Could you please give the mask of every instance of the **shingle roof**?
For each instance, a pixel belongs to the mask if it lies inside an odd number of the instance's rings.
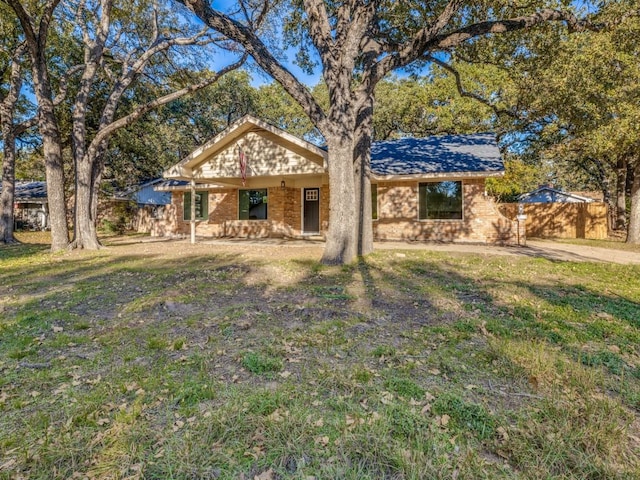
[[[155,189],[170,188],[181,187],[188,186],[190,182],[182,180],[176,180],[170,179],[168,180],[164,180],[160,182],[155,185],[154,186]]]
[[[20,201],[38,199],[46,199],[47,195],[47,191],[46,182],[42,181],[16,181],[15,186],[15,201]],[[0,183],[0,191],[3,189]]]
[[[590,203],[594,201],[594,199],[569,192],[565,192],[548,186],[543,186],[531,192],[525,193],[518,197],[518,201],[524,203]]]
[[[461,173],[498,173],[504,171],[504,167],[494,134],[484,133],[482,134],[434,136],[425,138],[405,138],[397,140],[376,142],[372,145],[371,154],[371,168],[374,175],[384,176],[391,175],[407,175]]]

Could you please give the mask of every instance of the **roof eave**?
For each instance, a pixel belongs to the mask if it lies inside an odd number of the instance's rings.
[[[441,179],[445,178],[452,179],[483,178],[496,178],[504,176],[504,171],[499,171],[497,172],[441,172],[431,173],[409,174],[377,175],[372,173],[372,179],[379,181],[394,181],[428,179]]]

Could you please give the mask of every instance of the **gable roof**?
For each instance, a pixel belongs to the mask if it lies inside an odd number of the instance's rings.
[[[259,132],[269,140],[273,141],[297,154],[312,158],[314,162],[322,167],[326,165],[327,152],[319,147],[311,143],[250,115],[246,115],[233,123],[223,131],[192,152],[180,162],[166,170],[163,175],[165,178],[184,179],[190,178],[194,168],[206,160],[227,148],[243,136],[250,132]]]
[[[495,136],[489,133],[480,134],[435,136],[424,138],[405,138],[397,140],[374,142],[371,149],[371,169],[375,177],[418,176],[426,175],[433,176],[442,176],[454,174],[461,176],[495,176],[502,175],[504,171],[504,166]]]

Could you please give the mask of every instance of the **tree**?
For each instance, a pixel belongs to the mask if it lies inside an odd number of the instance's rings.
[[[64,173],[60,133],[55,111],[47,59],[47,43],[54,12],[60,0],[48,0],[30,13],[19,0],[1,0],[13,10],[20,24],[29,56],[33,89],[38,105],[38,129],[42,139],[45,166],[52,241],[51,248],[54,251],[66,248],[69,241],[66,218],[66,208],[64,190]]]
[[[124,18],[112,19],[113,0],[101,0],[92,8],[84,3],[80,3],[75,18],[83,33],[84,62],[82,73],[73,108],[72,135],[73,154],[76,173],[74,238],[71,246],[77,248],[98,249],[100,245],[97,235],[96,224],[98,194],[104,167],[104,157],[107,147],[107,139],[115,131],[132,122],[151,109],[190,93],[193,89],[183,89],[180,94],[170,93],[136,108],[126,116],[115,121],[117,109],[122,98],[139,76],[149,68],[160,54],[167,54],[170,49],[190,45],[205,45],[213,41],[202,31],[188,32],[186,36],[176,35],[170,24],[176,20],[168,17],[168,12],[160,10],[159,4],[141,4],[132,22]],[[108,85],[105,98],[96,98],[92,95],[95,84],[100,80]],[[92,139],[89,130],[89,112],[99,118],[97,125],[93,126],[95,133]],[[198,87],[202,88],[218,80],[219,74],[200,82]],[[100,78],[100,69],[104,70],[104,77]],[[108,38],[116,39],[107,45]]]
[[[50,0],[30,13],[19,0],[2,0],[13,10],[20,24],[31,59],[33,85],[38,105],[38,129],[43,141],[52,235],[52,251],[68,247],[96,249],[100,247],[96,227],[98,193],[103,173],[109,137],[119,129],[125,127],[152,110],[212,84],[226,73],[240,66],[245,57],[215,73],[204,75],[196,81],[174,73],[186,73],[190,58],[183,48],[194,45],[205,46],[220,40],[172,15],[161,3],[144,0],[130,4],[121,4],[113,0],[82,0],[75,4],[66,4],[59,14],[61,24],[70,21],[73,28],[61,30],[73,40],[69,49],[54,62],[49,61],[53,50],[47,47],[59,0]],[[64,75],[79,74],[74,90],[73,101],[69,104],[70,142],[75,174],[74,219],[74,241],[69,243],[64,195],[63,143],[60,120],[67,115],[56,115],[51,80],[60,69],[61,64]],[[157,96],[131,108],[128,113],[117,118],[118,108],[132,86],[143,73],[158,83],[168,82]],[[174,57],[173,51],[180,54],[179,60]]]
[[[299,57],[309,59],[317,54],[328,92],[329,106],[323,109],[310,91],[291,74],[254,30],[232,16],[211,7],[206,0],[178,0],[210,27],[241,44],[261,68],[274,78],[298,102],[325,139],[328,147],[328,171],[331,190],[329,228],[322,262],[331,264],[351,262],[358,253],[365,254],[370,250],[371,222],[367,219],[358,231],[358,214],[366,216],[367,206],[359,204],[359,198],[370,204],[366,190],[369,183],[367,167],[371,134],[375,87],[387,74],[410,65],[436,52],[446,52],[474,38],[531,28],[550,21],[564,21],[573,29],[585,27],[571,13],[549,8],[532,9],[518,2],[490,2],[469,6],[460,0],[441,1],[428,3],[416,1],[398,2],[387,1],[375,2],[371,1],[327,2],[319,0],[292,1],[288,24],[302,47]],[[355,187],[364,188],[359,196]],[[364,177],[356,179],[356,170]],[[309,46],[313,47],[313,54],[309,54]]]
[[[24,44],[19,44],[12,49],[12,55],[2,60],[8,60],[0,73],[1,84],[7,88],[0,92],[0,129],[3,148],[2,175],[2,191],[0,195],[0,241],[4,243],[11,243],[15,242],[13,233],[14,221],[15,173],[16,148],[15,141],[17,130],[14,122],[16,107],[19,99],[22,82],[22,63],[25,50]]]
[[[637,119],[640,114],[638,81],[640,70],[637,60],[640,50],[635,39],[640,33],[640,23],[637,16],[628,14],[638,7],[636,1],[611,3],[601,11],[599,21],[610,22],[611,28],[585,32],[579,35],[565,36],[556,32],[537,44],[531,42],[525,50],[529,55],[516,63],[513,72],[514,81],[519,85],[521,103],[529,126],[533,126],[530,145],[539,156],[553,158],[556,166],[574,181],[581,178],[599,187],[615,212],[614,228],[625,229],[627,204],[625,194],[629,182],[628,171],[633,174],[639,163],[640,134],[637,127]],[[628,242],[640,242],[640,225],[635,225],[632,214],[629,219]],[[640,202],[640,193],[631,188],[631,203]]]

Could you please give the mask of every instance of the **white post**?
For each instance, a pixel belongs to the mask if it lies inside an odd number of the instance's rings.
[[[191,244],[196,244],[196,218],[195,220],[196,212],[196,198],[195,181],[192,177],[190,185],[191,198],[190,213],[190,224]]]

